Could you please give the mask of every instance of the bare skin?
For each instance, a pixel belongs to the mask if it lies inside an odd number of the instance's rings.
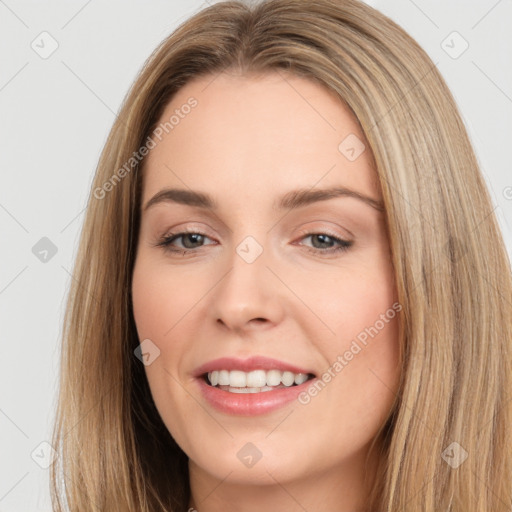
[[[297,208],[279,210],[272,207],[284,194],[296,189],[315,190],[341,186],[378,201],[383,200],[368,148],[352,161],[354,153],[337,147],[350,133],[365,141],[353,114],[333,94],[307,79],[274,73],[260,77],[241,77],[226,73],[194,80],[178,91],[161,117],[165,121],[192,96],[199,102],[147,155],[142,201],[143,212],[132,285],[134,315],[140,340],[151,339],[161,353],[145,370],[156,406],[168,430],[188,456],[192,497],[189,505],[201,512],[312,511],[333,512],[364,510],[363,505],[376,466],[375,455],[365,463],[369,445],[391,410],[398,384],[398,315],[392,307],[397,299],[383,212],[358,198],[345,195],[311,203]],[[330,369],[330,381],[305,404],[295,400],[269,413],[249,416],[223,413],[204,400],[193,372],[199,365],[222,356],[245,357],[262,355],[311,369],[319,380]],[[168,201],[157,202],[144,211],[147,202],[165,187],[207,192],[219,206],[215,210]],[[250,235],[263,251],[251,264],[237,253],[237,246]],[[262,458],[250,468],[236,454],[249,442],[257,447]],[[351,343],[372,325],[378,331],[350,357]],[[186,228],[203,235],[176,237],[168,248],[156,245],[165,235],[182,233]],[[342,244],[335,239],[351,242],[350,247],[336,251]],[[345,362],[341,370],[333,369],[340,356]]]

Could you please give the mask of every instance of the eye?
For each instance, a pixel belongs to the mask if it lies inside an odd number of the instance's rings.
[[[310,238],[313,246],[318,246],[312,248],[308,247],[309,251],[317,253],[333,253],[341,251],[347,251],[353,244],[353,242],[342,239],[329,233],[315,232],[302,233],[304,234],[302,240]]]
[[[203,233],[191,230],[175,233],[169,233],[162,237],[155,245],[159,247],[163,247],[165,251],[184,254],[193,252],[205,245],[204,241],[210,238]],[[353,244],[353,242],[342,239],[329,233],[317,232],[305,232],[301,240],[310,238],[314,247],[307,247],[308,251],[316,253],[325,254],[348,250]],[[181,239],[181,246],[177,246],[173,245],[176,241]],[[209,246],[214,244],[205,244]]]
[[[177,233],[169,233],[162,237],[156,245],[164,248],[164,250],[172,252],[179,252],[185,254],[188,252],[193,251],[201,247],[203,241],[210,238],[202,233],[190,230],[192,231],[185,231]],[[182,247],[172,245],[175,241],[180,239],[182,240]],[[211,243],[206,245],[212,245]]]

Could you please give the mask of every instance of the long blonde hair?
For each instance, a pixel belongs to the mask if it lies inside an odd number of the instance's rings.
[[[512,510],[512,442],[508,428],[512,427],[512,334],[511,321],[512,287],[510,265],[484,180],[453,97],[432,61],[411,37],[386,16],[357,0],[273,0],[250,5],[237,1],[219,2],[197,13],[173,32],[151,55],[127,95],[101,155],[89,199],[65,315],[59,398],[52,443],[59,455],[51,470],[51,491],[55,511],[186,511],[190,494],[186,456],[172,438],[154,406],[142,364],[133,354],[139,343],[133,319],[130,290],[139,223],[142,165],[133,155],[144,145],[173,94],[195,77],[231,70],[244,74],[285,71],[312,80],[339,95],[356,116],[373,155],[382,190],[399,301],[402,306],[400,333],[402,376],[395,407],[382,434],[381,460],[369,505],[370,511],[461,512],[503,512]]]

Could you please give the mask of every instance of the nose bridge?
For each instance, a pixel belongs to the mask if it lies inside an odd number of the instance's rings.
[[[248,234],[235,246],[233,251],[227,259],[226,263],[229,267],[229,271],[219,283],[213,298],[214,315],[231,329],[242,329],[249,321],[257,319],[278,322],[280,313],[280,309],[276,279],[266,266],[270,263],[270,251],[264,247],[264,241],[260,242],[256,237],[263,238],[263,234],[253,236]]]

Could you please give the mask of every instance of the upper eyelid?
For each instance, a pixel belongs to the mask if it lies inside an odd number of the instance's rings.
[[[192,234],[198,234],[212,239],[216,237],[211,236],[201,228],[196,229],[192,228],[187,229],[185,228],[181,228],[179,229],[174,229],[166,231],[160,238],[164,238],[177,237],[181,235]],[[333,233],[333,231],[329,229],[315,228],[308,229],[300,229],[300,236],[310,236],[316,234],[326,234],[331,237],[343,239],[348,241],[344,235]]]
[[[347,241],[356,237],[350,230],[345,227],[341,228],[346,234],[336,233],[334,229],[320,226],[321,227],[303,228],[293,228],[301,230],[301,233],[312,234],[320,234],[318,233],[328,234],[333,237],[340,238]],[[199,227],[187,224],[186,227],[175,227],[167,229],[160,238],[168,237],[168,233],[174,233],[174,235],[186,233],[196,233],[208,236],[215,239],[215,235],[209,235],[208,232],[211,232],[210,227],[206,228],[202,225]],[[332,221],[328,221],[317,219],[308,221],[308,224],[316,222],[330,223]],[[229,232],[233,232],[230,229]]]

